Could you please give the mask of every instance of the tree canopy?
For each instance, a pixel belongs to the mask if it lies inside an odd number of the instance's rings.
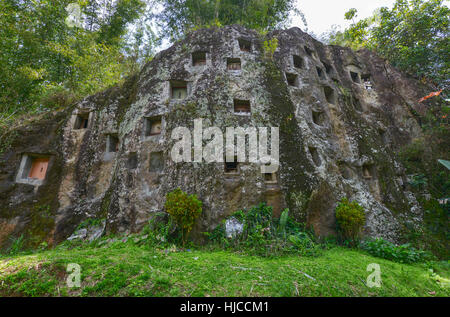
[[[370,17],[351,24],[349,28],[342,32],[332,32],[329,36],[330,44],[344,45],[357,49],[365,47],[373,50],[389,60],[392,64],[421,78],[426,78],[443,87],[448,86],[450,63],[450,32],[449,25],[450,11],[443,0],[397,0],[392,9],[384,7],[379,9]],[[353,20],[358,12],[352,8],[346,15],[346,19]]]

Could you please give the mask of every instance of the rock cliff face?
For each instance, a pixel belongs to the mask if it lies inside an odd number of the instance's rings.
[[[338,200],[345,196],[362,204],[367,212],[366,234],[396,240],[404,223],[420,223],[421,211],[413,194],[409,191],[406,176],[396,154],[400,147],[421,136],[421,130],[413,114],[420,109],[417,101],[430,90],[403,74],[369,51],[354,52],[338,46],[325,46],[297,28],[271,33],[265,37],[237,25],[216,29],[199,30],[156,56],[135,78],[130,78],[122,87],[115,87],[86,99],[71,109],[46,115],[30,125],[14,128],[10,134],[11,147],[0,156],[0,246],[10,243],[9,237],[23,234],[36,243],[45,240],[51,243],[65,240],[83,220],[89,218],[106,219],[107,232],[134,232],[140,230],[155,212],[162,211],[166,193],[178,187],[189,193],[196,193],[204,204],[204,211],[195,229],[197,233],[211,230],[225,217],[237,210],[250,207],[264,201],[273,206],[276,216],[284,208],[289,208],[297,220],[306,222],[320,236],[333,235],[335,228],[334,210]],[[280,169],[274,174],[262,174],[259,163],[241,162],[236,164],[188,162],[176,163],[171,159],[171,152],[176,142],[171,136],[176,127],[185,127],[193,131],[195,119],[202,119],[203,129],[218,126],[225,136],[227,127],[279,127],[279,145]],[[264,43],[277,45],[273,55]]]

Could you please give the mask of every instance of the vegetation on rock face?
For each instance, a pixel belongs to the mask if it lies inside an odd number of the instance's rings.
[[[338,204],[336,208],[336,217],[338,228],[342,235],[344,239],[348,240],[352,245],[356,245],[357,242],[361,233],[361,231],[365,223],[365,219],[364,208],[355,201],[349,202],[348,198],[343,198]]]
[[[349,46],[355,49],[365,47],[373,50],[389,60],[392,64],[421,78],[425,77],[445,87],[448,83],[450,64],[450,44],[449,40],[450,32],[450,26],[449,22],[450,10],[443,0],[397,0],[392,10],[385,7],[378,9],[373,16],[353,23],[349,28],[342,32],[332,32],[329,36],[329,42],[333,44]],[[357,11],[353,9],[346,13],[346,19],[351,20],[355,19]]]
[[[196,220],[200,215],[202,211],[202,202],[198,199],[196,195],[188,195],[180,189],[178,188],[173,191],[167,194],[165,208],[167,212],[173,220],[179,227],[181,232],[183,245],[187,242],[188,236],[194,225]]]

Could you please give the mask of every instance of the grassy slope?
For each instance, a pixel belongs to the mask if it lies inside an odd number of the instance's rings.
[[[13,257],[0,257],[0,296],[450,296],[450,289],[432,277],[424,265],[404,265],[369,256],[361,252],[338,248],[325,251],[319,258],[292,256],[274,258],[264,258],[248,256],[225,251],[213,251],[195,250],[191,252],[172,252],[136,246],[129,242],[125,244],[119,242],[107,247],[83,247],[67,250],[60,248],[30,255],[21,255]],[[381,288],[369,288],[364,284],[370,272],[366,272],[366,266],[371,263],[380,263],[383,283]],[[65,281],[67,277],[66,268],[68,263],[78,263],[82,270],[81,288],[67,288]],[[448,271],[438,273],[448,276]],[[303,272],[315,279],[308,278]]]

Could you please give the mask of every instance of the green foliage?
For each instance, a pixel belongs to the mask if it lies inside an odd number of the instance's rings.
[[[16,255],[21,251],[23,250],[24,244],[24,235],[20,235],[22,236],[13,239],[12,242],[12,243],[8,251],[8,254],[11,255]]]
[[[450,62],[449,21],[450,9],[445,5],[443,0],[397,0],[392,9],[382,7],[372,16],[354,23],[343,32],[333,32],[329,35],[331,44],[345,45],[356,49],[364,47],[374,50],[387,59],[394,65],[419,77],[426,77],[436,83],[441,83],[445,86],[449,76]],[[352,11],[346,13],[346,18],[350,20],[355,17],[356,12],[353,8]]]
[[[163,33],[167,36],[176,40],[190,31],[198,28],[218,25],[220,26],[224,25],[239,24],[249,28],[261,31],[268,31],[287,26],[290,14],[295,13],[300,14],[295,5],[295,0],[260,0],[256,1],[234,0],[216,0],[212,1],[196,0],[157,0],[158,3],[162,5],[163,9],[157,16],[157,21],[163,29]]]
[[[271,38],[273,39],[268,39],[263,42],[263,46],[265,58],[272,59],[275,52],[278,46],[278,39],[276,38]]]
[[[423,262],[432,259],[432,255],[428,252],[416,249],[409,244],[406,244],[398,246],[381,238],[378,238],[373,240],[369,240],[363,243],[362,243],[361,247],[372,255],[378,257],[401,263],[410,263]]]
[[[67,107],[81,98],[121,82],[132,71],[136,71],[135,64],[139,62],[140,56],[136,52],[135,44],[139,45],[139,50],[144,50],[142,38],[138,41],[136,33],[128,32],[128,26],[141,16],[143,9],[143,0],[102,0],[74,1],[80,5],[84,21],[82,27],[71,27],[65,23],[68,13],[65,8],[74,0],[50,1],[50,0],[34,1],[6,0],[0,2],[0,74],[0,113],[7,115],[40,112],[54,108]]]
[[[191,231],[196,219],[199,217],[202,211],[202,202],[198,199],[196,195],[188,195],[180,189],[178,188],[173,191],[167,194],[165,204],[165,208],[167,212],[181,230],[183,246],[184,246],[190,232]]]
[[[336,208],[336,217],[338,228],[342,235],[344,239],[347,239],[353,246],[357,242],[362,229],[365,223],[365,219],[364,208],[355,201],[349,202],[348,198],[343,198],[338,204]]]
[[[229,217],[234,218],[243,224],[243,232],[233,238],[227,238],[225,228],[225,220],[212,232],[207,234],[211,243],[227,248],[229,248],[239,251],[260,256],[274,256],[293,253],[306,256],[317,256],[320,252],[320,246],[314,242],[313,236],[305,231],[303,226],[295,222],[289,215],[289,209],[284,210],[279,220],[272,217],[272,207],[268,206],[263,202],[247,211],[240,210]]]

